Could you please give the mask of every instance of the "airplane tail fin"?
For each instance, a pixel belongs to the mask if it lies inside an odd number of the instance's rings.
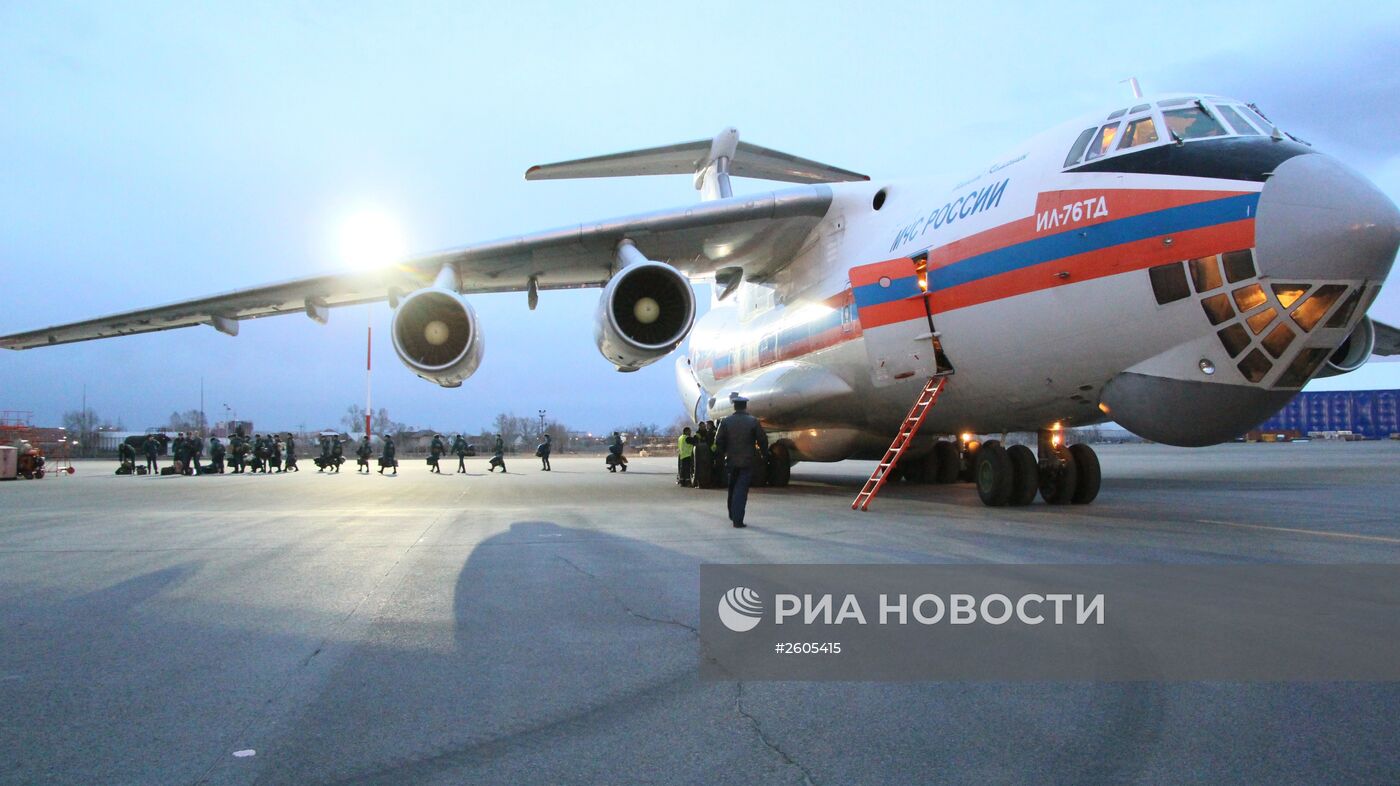
[[[703,201],[732,196],[729,178],[733,176],[799,183],[843,182],[868,180],[869,176],[741,141],[737,130],[729,127],[712,139],[644,149],[530,167],[525,174],[526,180],[534,180],[679,174],[691,174]]]

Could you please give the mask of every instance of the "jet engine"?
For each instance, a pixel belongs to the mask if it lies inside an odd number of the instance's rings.
[[[1315,376],[1318,378],[1339,375],[1355,371],[1366,363],[1375,349],[1376,335],[1374,324],[1369,317],[1363,316],[1351,333],[1332,353],[1322,368]]]
[[[394,348],[401,360],[419,377],[447,388],[457,387],[475,372],[481,362],[484,346],[476,315],[470,305],[457,294],[444,287],[435,286],[412,292],[401,301],[394,315],[391,329]]]
[[[622,372],[635,371],[666,355],[682,343],[693,325],[696,307],[692,287],[686,276],[667,264],[651,261],[626,266],[607,283],[599,302],[595,325],[595,339],[600,352]]]

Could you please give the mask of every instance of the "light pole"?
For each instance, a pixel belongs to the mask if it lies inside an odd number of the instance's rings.
[[[372,367],[371,361],[372,339],[372,304],[367,304],[367,341],[366,362],[367,380],[364,435],[368,440],[371,436],[371,415]]]
[[[540,427],[539,432],[542,436],[545,432],[545,419],[547,410],[543,409],[539,409],[538,414],[540,421]]]

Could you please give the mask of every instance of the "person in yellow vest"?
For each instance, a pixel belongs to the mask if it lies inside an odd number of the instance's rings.
[[[678,484],[684,487],[691,487],[694,474],[694,448],[696,440],[692,435],[690,427],[685,427],[678,440]]]

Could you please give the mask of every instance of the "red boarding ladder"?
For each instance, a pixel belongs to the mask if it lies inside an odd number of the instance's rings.
[[[923,423],[928,411],[933,405],[945,385],[946,376],[940,375],[930,378],[903,422],[900,430],[877,467],[853,502],[850,508],[866,511],[870,503],[885,484],[892,470]]]

